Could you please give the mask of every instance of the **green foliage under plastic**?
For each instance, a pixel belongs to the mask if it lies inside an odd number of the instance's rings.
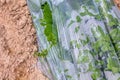
[[[120,78],[120,19],[117,12],[119,12],[111,0],[59,0],[27,0],[28,6],[31,13],[34,24],[37,32],[37,36],[39,48],[39,52],[35,52],[35,55],[39,56],[38,63],[38,65],[41,69],[44,74],[51,80],[119,80]]]

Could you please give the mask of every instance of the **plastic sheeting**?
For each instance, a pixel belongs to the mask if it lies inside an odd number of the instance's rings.
[[[27,0],[27,1],[31,14],[37,33],[37,36],[39,48],[39,53],[36,54],[39,56],[38,63],[38,65],[44,74],[51,80],[119,80],[120,78],[120,46],[120,20],[119,11],[112,1],[110,0]]]

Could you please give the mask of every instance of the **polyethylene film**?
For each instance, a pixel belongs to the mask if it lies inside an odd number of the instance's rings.
[[[39,57],[38,62],[38,66],[47,77],[51,80],[119,80],[120,78],[120,25],[120,18],[119,13],[120,13],[116,6],[114,4],[112,0],[27,0],[27,1],[35,27],[37,32],[37,36],[39,48],[39,52],[34,53]]]

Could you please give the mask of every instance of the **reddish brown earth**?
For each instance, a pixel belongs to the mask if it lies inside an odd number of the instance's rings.
[[[46,79],[41,73],[39,69],[37,68],[36,63],[36,59],[33,55],[36,50],[37,52],[36,39],[36,35],[34,27],[33,27],[31,19],[30,14],[26,5],[26,1],[24,0],[0,0],[0,80],[46,80]]]
[[[36,59],[33,55],[36,50],[37,52],[36,36],[34,35],[36,35],[34,27],[33,27],[31,19],[30,14],[26,5],[26,1],[24,0],[0,0],[0,80],[47,80],[41,73],[39,69],[37,68],[36,63]],[[116,1],[118,7],[120,8],[120,0],[115,0],[115,3]]]
[[[114,0],[114,1],[119,9],[120,9],[120,0]]]

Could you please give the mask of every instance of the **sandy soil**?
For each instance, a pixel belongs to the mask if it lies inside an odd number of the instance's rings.
[[[120,9],[120,0],[114,0],[114,1],[119,9]]]
[[[37,49],[36,43],[35,30],[32,24],[32,23],[31,19],[30,14],[26,5],[26,4],[25,0],[0,0],[0,80],[46,80],[44,76],[43,76],[39,70],[36,65],[36,59],[33,55],[34,53]]]
[[[46,80],[46,79],[41,73],[39,69],[37,68],[36,63],[36,59],[33,55],[35,51],[37,51],[35,32],[35,30],[32,24],[32,23],[31,19],[30,14],[26,5],[26,4],[25,0],[0,0],[0,80]],[[118,6],[120,7],[120,0],[115,0]]]

